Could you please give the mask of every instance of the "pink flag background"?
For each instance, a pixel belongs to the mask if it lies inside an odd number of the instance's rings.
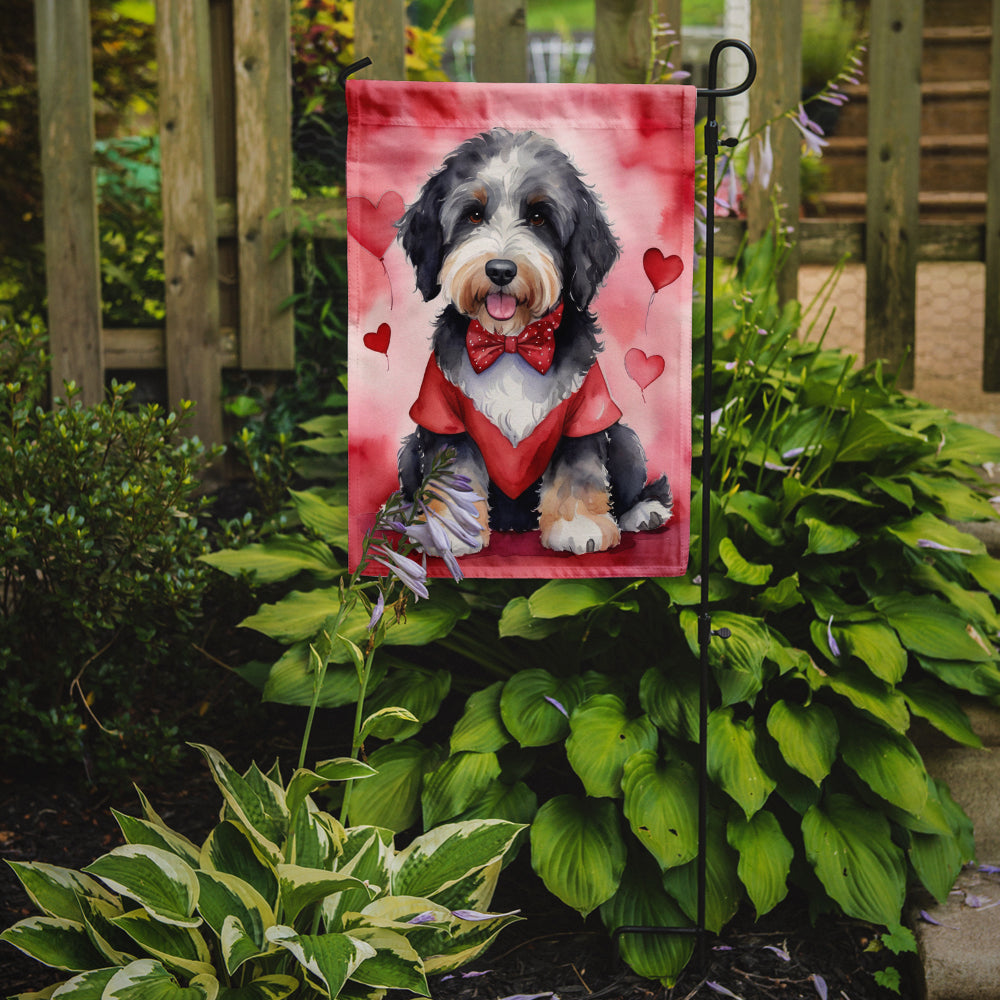
[[[590,307],[601,329],[604,349],[597,358],[613,399],[623,413],[622,422],[637,432],[646,454],[650,480],[666,472],[674,495],[674,513],[666,526],[650,532],[624,532],[619,545],[605,552],[576,555],[543,549],[537,532],[494,532],[488,549],[460,558],[462,571],[469,577],[573,577],[682,575],[687,569],[690,499],[691,427],[691,322],[694,184],[694,88],[674,86],[395,83],[351,80],[347,85],[349,128],[347,177],[349,296],[349,506],[351,566],[358,564],[363,536],[386,498],[398,488],[397,455],[402,439],[415,429],[408,412],[417,395],[428,359],[435,320],[444,306],[440,296],[426,303],[415,288],[415,274],[396,238],[395,224],[451,151],[476,134],[500,126],[514,132],[530,130],[557,142],[598,195],[622,253]],[[447,573],[440,560],[430,559],[430,575]]]

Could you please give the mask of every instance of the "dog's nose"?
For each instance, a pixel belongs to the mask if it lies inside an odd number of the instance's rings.
[[[516,277],[517,271],[517,266],[515,262],[507,259],[492,259],[485,264],[485,271],[490,280],[499,286],[504,286],[510,283]]]

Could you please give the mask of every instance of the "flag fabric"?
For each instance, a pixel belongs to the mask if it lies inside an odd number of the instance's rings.
[[[473,577],[681,576],[687,568],[691,489],[691,321],[694,223],[694,88],[675,86],[409,83],[349,80],[347,194],[349,309],[349,526],[351,567],[358,565],[363,538],[387,498],[401,486],[410,491],[444,448],[481,497],[479,531],[450,534],[463,574]],[[444,561],[430,553],[428,574],[445,575]]]

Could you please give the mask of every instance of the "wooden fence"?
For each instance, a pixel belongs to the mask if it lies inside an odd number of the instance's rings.
[[[295,217],[306,215],[316,236],[345,239],[344,201],[310,201],[291,212],[289,0],[157,0],[157,27],[166,286],[165,329],[111,330],[101,326],[87,0],[36,0],[50,329],[54,387],[75,379],[86,402],[101,398],[106,370],[166,369],[169,402],[187,398],[198,402],[196,432],[205,441],[222,441],[221,370],[278,371],[293,367],[293,318],[283,304],[292,291],[291,253],[285,248]],[[984,389],[1000,391],[1000,49],[1000,0],[993,0],[987,208],[985,223],[921,222],[918,215],[918,182],[922,0],[871,0],[868,95],[867,212],[864,222],[786,218],[799,237],[781,280],[784,296],[795,295],[798,264],[837,261],[845,253],[865,262],[867,273],[866,355],[897,363],[911,350],[903,384],[912,384],[917,261],[986,261]],[[751,32],[760,72],[750,94],[751,128],[799,102],[802,0],[753,0]],[[682,0],[595,0],[595,64],[598,83],[642,82],[645,78],[651,13],[680,25]],[[476,74],[480,81],[516,82],[526,79],[525,0],[475,0]],[[759,234],[772,216],[771,197],[798,206],[800,137],[790,122],[774,129],[775,170],[768,189],[748,192],[746,222],[726,219],[716,243],[719,254],[732,253],[745,228]],[[356,0],[356,51],[374,60],[366,75],[399,80],[404,74],[406,0]]]

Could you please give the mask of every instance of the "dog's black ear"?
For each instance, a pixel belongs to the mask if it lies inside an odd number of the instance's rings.
[[[601,207],[592,191],[580,181],[576,196],[577,223],[570,237],[565,253],[566,280],[565,285],[572,303],[582,310],[587,308],[620,254],[619,245],[605,218]]]
[[[441,289],[438,279],[442,263],[443,235],[440,216],[446,186],[440,173],[428,180],[416,201],[408,209],[397,225],[399,239],[407,256],[415,270],[417,287],[426,302],[435,298]]]

